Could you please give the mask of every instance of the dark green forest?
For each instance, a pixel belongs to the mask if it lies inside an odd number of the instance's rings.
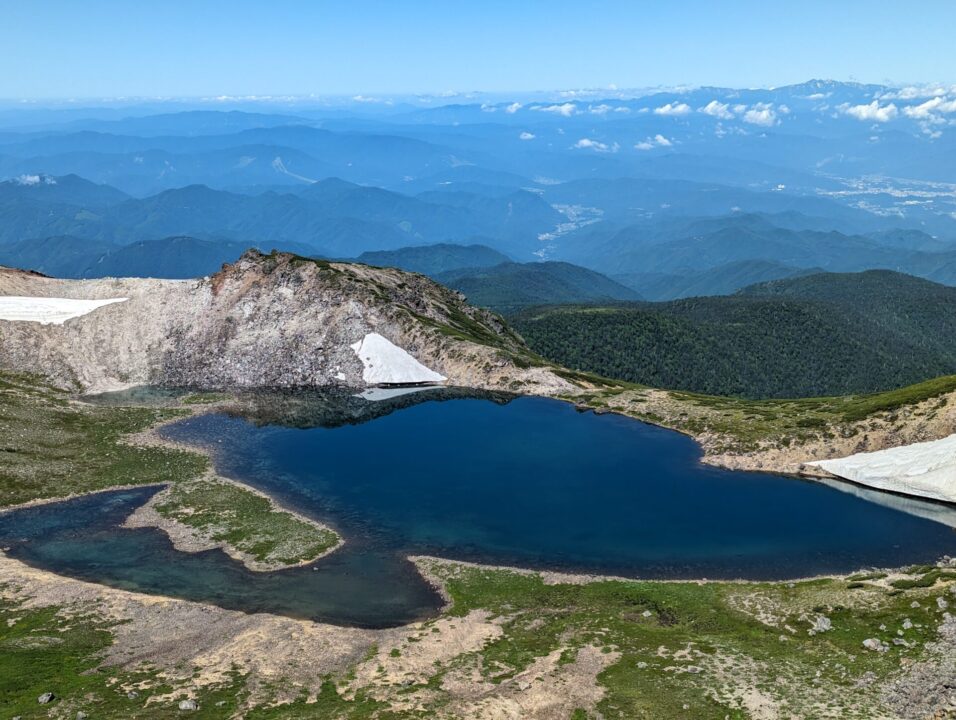
[[[546,358],[572,368],[657,387],[754,398],[783,398],[863,393],[889,389],[956,372],[956,289],[887,270],[847,274],[827,273],[754,285],[728,297],[701,297],[662,303],[632,303],[598,306],[561,306],[530,309],[509,318],[534,350]]]

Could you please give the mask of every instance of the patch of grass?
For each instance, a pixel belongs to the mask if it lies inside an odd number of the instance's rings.
[[[180,398],[180,403],[184,405],[195,405],[212,404],[230,399],[230,395],[224,393],[210,392],[199,392],[186,395]]]
[[[213,479],[201,479],[172,485],[155,507],[156,511],[166,517],[198,530],[203,535],[219,542],[224,542],[260,562],[279,566],[296,564],[314,559],[335,547],[340,541],[338,534],[327,528],[319,527],[273,505],[266,497],[235,484]]]
[[[178,715],[177,703],[166,700],[148,704],[149,698],[176,690],[151,671],[129,672],[101,666],[102,653],[113,642],[109,624],[91,615],[64,615],[56,608],[25,608],[9,601],[0,600],[0,716],[29,718],[42,717],[74,718],[77,712],[84,712],[91,718],[134,718],[148,720],[160,720]],[[230,682],[204,689],[196,696],[200,709],[189,716],[198,719],[231,717],[238,711],[246,694],[236,677]],[[149,687],[130,699],[124,687],[142,684]],[[51,691],[56,698],[47,705],[38,705],[38,696]]]
[[[869,581],[883,579],[887,577],[887,573],[883,572],[875,571],[873,572],[853,574],[846,579],[849,581]]]
[[[788,447],[810,441],[835,437],[853,437],[866,433],[874,420],[894,424],[902,411],[910,412],[914,407],[937,399],[937,404],[946,402],[950,393],[956,392],[956,376],[948,376],[887,392],[866,395],[780,400],[754,400],[706,395],[680,391],[658,391],[654,393],[626,390],[615,395],[593,394],[579,401],[607,408],[698,436],[711,435],[710,452],[749,452],[764,447]],[[608,388],[615,381],[605,381]]]
[[[53,498],[125,485],[141,485],[181,481],[198,476],[207,468],[207,460],[199,454],[157,447],[134,447],[121,442],[122,436],[144,430],[156,423],[187,414],[183,409],[123,407],[93,407],[72,403],[69,394],[30,376],[0,373],[0,508],[42,498]]]
[[[878,695],[855,683],[868,671],[883,679],[901,667],[901,660],[919,658],[919,647],[935,636],[935,620],[928,610],[910,608],[910,597],[894,596],[891,591],[870,585],[860,596],[846,591],[845,581],[829,580],[798,582],[791,588],[784,584],[600,582],[583,585],[546,585],[539,576],[463,567],[447,574],[447,587],[455,603],[450,613],[461,616],[481,607],[496,613],[503,621],[504,635],[488,644],[480,655],[484,675],[498,684],[527,668],[534,660],[560,648],[594,645],[619,652],[622,657],[599,675],[607,694],[598,707],[604,717],[651,718],[702,718],[747,717],[730,693],[719,689],[730,681],[714,677],[718,668],[738,662],[743,686],[752,683],[792,709],[808,706],[814,699],[824,703],[839,695],[846,707],[860,710],[846,717],[863,717],[881,702]],[[906,616],[921,626],[907,631],[906,638],[914,647],[893,646],[887,653],[866,651],[861,642],[872,636],[889,641]],[[772,605],[777,618],[772,626],[741,610],[740,598],[759,598]],[[832,619],[833,630],[812,635],[807,632],[818,612]]]
[[[956,580],[956,571],[950,571],[934,568],[915,578],[905,578],[896,580],[890,583],[891,587],[901,590],[905,590],[917,588],[929,588],[934,586],[940,580],[945,581]]]

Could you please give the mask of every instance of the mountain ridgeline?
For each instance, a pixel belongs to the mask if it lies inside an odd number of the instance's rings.
[[[537,308],[514,315],[510,320],[533,349],[550,360],[574,368],[642,384],[703,393],[761,398],[784,398],[876,392],[956,372],[956,289],[890,271],[872,271],[846,274],[824,273],[754,285],[728,297],[700,297],[670,302]]]

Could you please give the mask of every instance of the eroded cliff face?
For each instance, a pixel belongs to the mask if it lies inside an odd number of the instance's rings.
[[[469,306],[462,296],[420,275],[360,265],[314,261],[287,254],[264,255],[250,251],[212,277],[185,281],[142,279],[59,280],[14,270],[0,270],[0,295],[86,299],[128,298],[57,325],[0,320],[0,368],[41,373],[62,384],[94,392],[139,384],[185,385],[206,388],[238,387],[365,386],[362,364],[351,345],[376,332],[455,385],[542,393],[573,392],[571,386],[548,370],[527,364],[524,342],[491,313]]]

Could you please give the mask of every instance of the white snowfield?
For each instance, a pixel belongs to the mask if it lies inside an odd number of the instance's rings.
[[[862,453],[839,459],[816,461],[807,464],[819,467],[837,476],[871,487],[915,496],[956,503],[956,434],[940,440],[919,443],[868,453]]]
[[[34,322],[44,325],[52,324],[60,325],[68,320],[86,315],[103,306],[127,301],[129,298],[118,298],[95,300],[44,297],[0,296],[0,320]]]
[[[363,379],[368,385],[385,384],[406,384],[443,382],[446,378],[423,365],[408,353],[377,333],[369,333],[360,341],[350,346],[364,365]]]

